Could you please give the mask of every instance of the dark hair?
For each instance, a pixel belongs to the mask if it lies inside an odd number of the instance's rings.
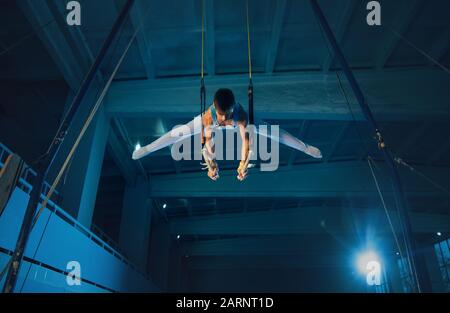
[[[218,107],[222,112],[227,112],[235,103],[235,99],[233,93],[230,89],[222,88],[216,91],[214,98],[214,101]]]

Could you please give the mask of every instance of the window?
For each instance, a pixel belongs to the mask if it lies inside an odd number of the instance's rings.
[[[397,262],[400,272],[400,276],[403,288],[404,293],[409,293],[413,292],[414,288],[413,287],[413,282],[409,265],[407,259],[403,257],[398,259]]]
[[[444,284],[445,287],[448,292],[450,292],[450,239],[448,239],[434,245],[435,252],[437,257],[439,267]]]
[[[375,286],[375,293],[388,293],[389,291],[389,290],[386,277],[385,271],[383,269],[383,274],[381,280],[381,284],[377,286]]]

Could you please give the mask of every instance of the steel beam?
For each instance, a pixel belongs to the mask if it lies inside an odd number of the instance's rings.
[[[16,244],[15,250],[11,260],[3,289],[3,292],[7,293],[14,292],[17,279],[20,271],[20,267],[28,239],[33,223],[34,216],[39,203],[43,184],[48,170],[51,166],[61,144],[64,140],[65,136],[76,113],[80,107],[81,103],[99,70],[105,56],[124,23],[135,0],[128,0],[124,5],[108,36],[103,44],[95,61],[82,83],[74,99],[70,108],[60,126],[55,137],[48,150],[47,154],[40,159],[37,166],[37,176],[33,186],[19,235]]]
[[[202,216],[194,216],[183,218],[176,218],[170,221],[170,230],[172,234],[213,236],[211,235],[244,235],[248,236],[275,235],[328,235],[326,234],[350,236],[354,233],[353,228],[344,220],[350,216],[353,209],[358,220],[363,220],[370,216],[371,225],[376,231],[376,235],[392,235],[384,212],[380,206],[375,208],[309,207],[301,207],[293,209],[279,209],[262,211]],[[426,213],[413,213],[412,217],[413,229],[416,234],[434,234],[438,228],[443,233],[450,232],[450,215]],[[400,222],[394,209],[388,211],[394,226],[398,227]],[[375,226],[374,221],[379,221]]]
[[[421,292],[421,286],[426,284],[426,273],[418,270],[421,269],[420,262],[416,253],[416,244],[413,236],[410,215],[407,208],[403,187],[396,165],[390,153],[385,147],[381,146],[384,159],[390,169],[397,206],[405,241],[407,255],[410,261],[411,267],[411,277],[418,292]],[[330,27],[321,9],[316,0],[310,0],[314,13],[318,19],[336,55],[359,104],[371,128],[373,133],[379,140],[378,144],[384,145],[378,125],[374,118],[360,87],[342,52]]]
[[[258,92],[254,95],[255,107],[255,116],[260,118],[285,119],[353,120],[335,75],[318,73],[290,73],[286,74],[258,75],[253,78],[253,83]],[[446,73],[437,69],[415,70],[389,70],[381,73],[361,71],[357,73],[358,80],[369,95],[368,99],[377,117],[384,120],[423,120],[428,118],[449,119],[450,115],[447,102],[442,100],[450,98],[450,89],[446,87],[446,82],[450,83],[450,79]],[[147,116],[191,118],[198,113],[198,78],[176,78],[168,80],[160,79],[144,81],[126,81],[114,82],[106,99],[106,108],[109,114],[120,116],[139,117]],[[217,75],[207,79],[206,98],[211,100],[216,89],[224,87],[232,88],[237,100],[245,103],[247,98],[248,76],[239,75],[221,76]],[[356,119],[363,120],[365,116],[356,109],[355,114]],[[399,93],[399,90],[414,90],[414,93]]]
[[[235,169],[221,171],[221,177],[217,183],[208,180],[202,172],[161,175],[153,176],[154,181],[152,185],[149,197],[164,198],[239,197],[265,198],[269,195],[276,198],[291,197],[315,198],[320,197],[373,197],[377,200],[377,192],[369,169],[366,162],[356,161],[343,161],[334,163],[303,164],[280,168],[275,172],[261,172],[258,168],[252,169],[247,179],[243,182],[238,184],[236,178]],[[406,192],[410,195],[436,196],[440,191],[424,180],[409,176],[411,172],[406,170],[404,176]],[[450,168],[417,166],[418,170],[449,188],[448,178],[450,174]],[[392,189],[389,178],[386,174],[389,169],[383,164],[376,164],[381,174],[377,174],[381,187],[382,192],[387,196],[392,196]]]

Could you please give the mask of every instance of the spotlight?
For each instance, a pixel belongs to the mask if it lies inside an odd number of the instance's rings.
[[[380,263],[380,260],[376,253],[372,251],[368,251],[364,253],[360,254],[357,260],[357,265],[360,272],[365,274],[366,272],[367,274],[367,266],[369,263],[374,261]]]
[[[178,234],[176,238],[179,239],[180,239],[181,236],[179,235]]]
[[[137,143],[135,147],[135,151],[140,149],[141,147],[139,143]]]
[[[165,202],[162,207],[164,209],[166,209],[167,205]]]
[[[438,235],[436,236],[440,236],[438,237],[442,236],[442,233],[440,232],[435,233]]]
[[[372,251],[368,251],[358,256],[358,268],[361,273],[365,275],[367,286],[379,286],[381,283],[381,263],[379,257]]]

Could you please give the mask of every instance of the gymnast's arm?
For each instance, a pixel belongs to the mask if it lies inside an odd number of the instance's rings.
[[[205,134],[205,146],[209,154],[215,157],[215,149],[214,144],[212,138],[212,131],[210,127],[213,123],[213,120],[211,114],[211,110],[209,109],[204,113],[203,118],[203,122]]]
[[[249,157],[249,150],[250,146],[249,141],[249,134],[246,130],[248,117],[247,118],[247,113],[243,110],[241,110],[239,116],[237,124],[238,124],[240,135],[242,140],[241,159],[238,170],[238,177],[240,180],[244,180],[246,178],[247,174],[247,168],[244,164],[248,164],[247,160]]]
[[[210,126],[213,124],[212,116],[211,115],[211,110],[209,109],[203,116],[203,122],[205,134],[205,145],[203,153],[204,160],[208,165],[208,177],[215,181],[219,178],[219,169],[216,160],[214,143],[212,137],[212,130]]]

